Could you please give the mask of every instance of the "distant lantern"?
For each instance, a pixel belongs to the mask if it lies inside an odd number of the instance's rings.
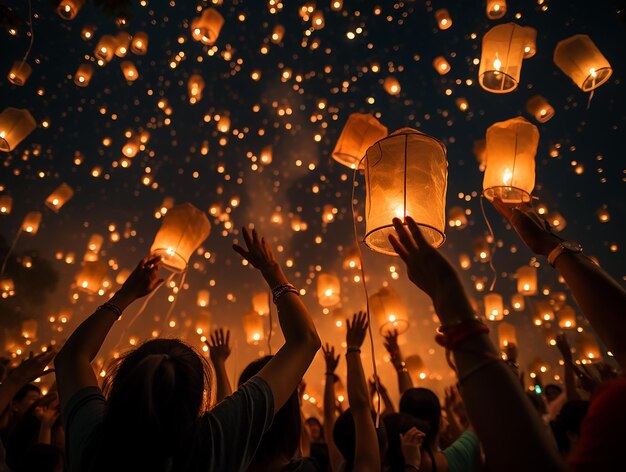
[[[12,197],[8,195],[0,195],[0,215],[8,215],[11,213],[13,201]]]
[[[420,374],[424,372],[424,363],[421,357],[417,354],[413,354],[406,357],[404,363],[406,368],[412,376],[416,377],[420,375]]]
[[[252,298],[252,302],[253,310],[262,316],[266,316],[269,314],[270,308],[268,292],[266,291],[261,291],[255,293]]]
[[[536,53],[536,49],[537,29],[530,27],[524,27],[525,40],[524,49],[524,59],[528,59],[533,57]]]
[[[323,208],[322,215],[322,219],[323,223],[330,223],[334,221],[335,219],[335,214],[337,213],[337,209],[331,204],[326,204]]]
[[[86,87],[89,83],[92,77],[94,69],[91,64],[86,63],[80,65],[77,70],[74,76],[74,83],[81,87]]]
[[[312,14],[311,18],[313,29],[318,30],[324,28],[325,24],[325,21],[324,16],[322,10],[317,10]]]
[[[544,360],[539,357],[535,357],[528,365],[528,370],[530,377],[534,378],[538,375],[546,372],[549,370],[549,366]]]
[[[9,107],[3,110],[0,114],[0,150],[7,152],[14,150],[20,142],[26,138],[36,127],[37,125],[35,120],[28,110]]]
[[[401,87],[399,81],[394,77],[390,76],[385,79],[383,83],[383,86],[386,92],[393,96],[398,95],[399,95],[401,91]]]
[[[594,335],[590,333],[582,332],[578,340],[577,347],[577,351],[580,357],[583,362],[590,362],[597,361],[601,360],[601,352],[597,341]]]
[[[558,315],[558,319],[559,327],[563,329],[568,329],[577,327],[577,319],[575,310],[569,305],[565,305],[559,310]]]
[[[489,293],[484,296],[484,303],[485,317],[491,321],[495,321],[503,319],[504,313],[503,315],[504,309],[502,295],[495,293]]]
[[[467,270],[471,267],[471,261],[470,257],[466,254],[462,252],[459,256],[459,265],[460,265],[462,269]]]
[[[322,273],[317,276],[317,295],[319,304],[324,307],[330,307],[339,303],[341,291],[340,281],[338,277],[332,274]]]
[[[62,19],[69,20],[73,20],[76,16],[81,8],[82,8],[86,0],[61,0],[57,7],[57,13]]]
[[[115,36],[116,40],[116,46],[115,55],[118,57],[124,57],[127,55],[132,37],[131,35],[124,31],[121,31]]]
[[[507,9],[507,5],[506,0],[487,0],[486,5],[486,14],[489,19],[494,20],[502,18],[506,13]]]
[[[264,335],[263,318],[257,312],[251,311],[243,316],[243,326],[246,340],[249,345],[258,345],[260,341],[264,340]]]
[[[472,149],[481,172],[484,172],[486,167],[487,158],[486,143],[486,139],[481,139],[475,141]]]
[[[266,165],[267,165],[271,164],[272,160],[272,147],[270,146],[266,146],[262,151],[259,159],[261,164]]]
[[[466,111],[469,109],[469,105],[468,100],[462,97],[458,97],[455,102],[458,108],[462,111]]]
[[[449,227],[458,229],[462,229],[466,227],[468,223],[466,215],[464,209],[460,207],[456,206],[449,209],[448,214],[448,223]]]
[[[555,112],[554,108],[548,103],[547,99],[539,95],[537,95],[527,100],[526,104],[526,108],[527,112],[533,116],[539,123],[544,123],[548,121],[554,116]]]
[[[131,138],[122,148],[122,152],[126,157],[131,158],[135,157],[139,150],[140,144],[137,140],[136,138]]]
[[[610,214],[606,208],[600,208],[597,212],[598,219],[601,223],[605,223],[609,221],[610,221]],[[2,209],[0,207],[0,213]]]
[[[513,294],[511,298],[511,307],[512,307],[514,311],[519,312],[524,310],[525,304],[525,300],[523,295],[519,294]]]
[[[449,13],[447,9],[443,8],[439,9],[435,12],[435,17],[437,21],[437,24],[440,30],[445,30],[449,29],[452,25],[452,20]]]
[[[349,116],[332,153],[332,158],[336,161],[352,169],[356,168],[370,146],[388,135],[388,130],[371,114],[354,113]]]
[[[539,137],[538,128],[522,117],[518,117],[502,122],[498,122],[488,128],[486,138],[488,159],[483,182],[483,192],[485,197],[491,201],[495,198],[501,199],[503,203],[515,205],[524,202],[529,202],[535,183],[535,158]]]
[[[33,340],[37,340],[38,324],[37,320],[32,319],[22,320],[21,332],[22,336],[26,339]]]
[[[180,272],[185,270],[192,254],[209,235],[211,226],[208,219],[204,213],[189,203],[184,203],[170,209],[162,220],[161,227],[156,235],[150,251],[153,255],[160,255],[164,266],[174,272]]]
[[[188,83],[188,94],[190,103],[194,104],[202,98],[202,94],[205,86],[205,82],[203,78],[200,74],[194,74],[190,76]]]
[[[553,59],[555,63],[564,73],[570,77],[579,88],[586,92],[591,91],[598,87],[607,81],[612,74],[612,69],[610,64],[593,42],[589,36],[585,35],[575,35],[558,43],[555,49]]]
[[[554,320],[554,311],[549,301],[545,300],[541,300],[536,303],[533,318],[533,323],[538,326],[546,322],[550,322]]]
[[[336,11],[340,11],[343,7],[343,0],[331,0],[331,10]]]
[[[508,345],[512,343],[517,344],[516,330],[515,326],[507,322],[503,322],[498,325],[497,331],[498,335],[498,340],[500,349],[505,349]]]
[[[200,335],[206,335],[210,333],[211,327],[211,313],[206,310],[200,310],[196,319],[195,325],[196,333]]]
[[[565,218],[558,212],[555,211],[550,213],[546,216],[546,219],[554,231],[558,232],[562,231],[565,228],[567,223]]]
[[[96,294],[101,288],[107,273],[107,265],[102,261],[84,261],[80,271],[77,275],[75,281],[76,287],[90,294]]]
[[[139,31],[141,32],[136,32],[131,41],[130,48],[131,52],[136,55],[145,55],[148,50],[148,37],[147,33]]]
[[[485,263],[490,261],[491,257],[491,253],[490,248],[488,243],[484,237],[479,237],[474,240],[473,244],[473,248],[475,256],[479,261]]]
[[[118,285],[123,285],[126,280],[127,280],[131,273],[131,269],[121,269],[116,276],[115,281]]]
[[[210,295],[209,291],[205,289],[202,289],[198,291],[197,298],[197,306],[201,307],[203,308],[208,306],[209,304],[210,299]]]
[[[446,238],[444,233],[446,224],[445,207],[447,184],[447,169],[446,148],[439,140],[411,128],[404,128],[377,142],[368,149],[364,160],[366,187],[366,231],[364,242],[374,251],[396,256],[387,236],[395,233],[392,222],[394,216],[403,220],[410,215],[420,227],[422,234],[429,244],[439,248]]]
[[[120,64],[121,69],[127,81],[132,82],[138,79],[139,75],[137,69],[132,61],[122,61]]]
[[[94,55],[99,59],[106,63],[111,61],[114,57],[117,47],[116,38],[110,35],[103,35],[100,39],[96,46],[94,50]]]
[[[0,279],[0,291],[1,297],[6,299],[7,298],[15,295],[15,289],[13,280],[10,278],[5,277],[5,278]]]
[[[446,75],[451,69],[451,67],[449,63],[446,59],[446,58],[442,56],[439,56],[435,58],[433,62],[433,66],[437,72],[441,75]]]
[[[26,82],[30,75],[32,71],[32,67],[26,62],[22,60],[19,60],[14,62],[9,72],[8,77],[9,82],[15,85],[19,86],[23,86]]]
[[[395,329],[401,334],[407,331],[409,327],[407,311],[398,294],[392,288],[382,288],[369,297],[369,307],[378,325],[381,334],[384,335]]]
[[[67,183],[63,183],[53,191],[46,199],[45,203],[49,208],[55,212],[58,212],[61,208],[74,194],[73,190]]]
[[[227,133],[230,130],[231,122],[230,118],[226,115],[221,115],[217,125],[218,132],[219,131],[223,133]]]
[[[483,89],[493,93],[506,93],[511,92],[517,88],[519,84],[526,40],[524,28],[512,23],[508,23],[495,26],[484,35],[482,42],[482,48],[479,72],[479,83]]]
[[[345,321],[347,317],[343,309],[341,308],[336,308],[332,310],[332,317],[334,325],[339,328],[343,327]]]
[[[277,44],[281,42],[284,36],[285,30],[284,26],[283,26],[279,24],[274,26],[274,28],[270,37],[272,42]]]
[[[194,18],[191,24],[191,30],[193,39],[201,42],[206,45],[211,45],[215,43],[224,24],[224,18],[215,8],[208,8],[203,11],[201,16]]]
[[[36,234],[39,228],[41,221],[42,217],[42,213],[38,211],[34,211],[27,213],[22,223],[21,229],[25,232],[34,235]]]
[[[93,38],[94,30],[95,32],[95,27],[92,25],[86,24],[88,25],[84,25],[81,31],[81,38],[86,41],[87,41]]]
[[[535,267],[527,266],[523,266],[518,269],[516,273],[517,281],[517,289],[518,293],[528,296],[531,295],[535,295],[537,292],[537,270]]]

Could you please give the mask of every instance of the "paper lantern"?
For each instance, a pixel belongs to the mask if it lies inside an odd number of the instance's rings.
[[[516,330],[515,326],[507,322],[503,322],[498,325],[497,331],[498,335],[498,340],[500,349],[505,349],[511,342],[517,345]]]
[[[197,298],[197,306],[202,307],[207,307],[209,305],[210,295],[209,291],[205,289],[203,289],[198,291]]]
[[[524,59],[528,59],[533,57],[536,53],[536,49],[537,29],[530,27],[524,27],[525,40],[524,51]]]
[[[483,292],[485,288],[486,279],[482,277],[478,278],[476,278],[475,282],[474,280],[475,290],[478,292]]]
[[[62,19],[69,20],[73,20],[76,16],[81,8],[82,8],[86,0],[61,0],[57,7],[57,13]]]
[[[354,269],[361,269],[358,249],[355,245],[345,250],[345,256],[342,264],[343,268],[347,270]]]
[[[94,54],[96,58],[106,63],[110,62],[113,58],[117,47],[116,38],[110,35],[103,35],[100,39],[96,46],[94,50]]]
[[[243,320],[243,325],[244,331],[246,338],[246,342],[250,345],[258,345],[260,341],[264,340],[264,334],[263,319],[257,312],[251,311],[244,315]]]
[[[20,60],[14,62],[9,72],[8,77],[9,82],[15,85],[19,86],[23,86],[26,82],[30,75],[32,71],[32,67],[24,61]]]
[[[128,269],[121,269],[116,276],[115,281],[118,285],[123,285],[128,278],[132,272]]]
[[[200,310],[196,319],[195,330],[197,334],[202,335],[208,336],[211,330],[212,319],[210,311],[204,310]]]
[[[413,354],[406,357],[404,361],[405,367],[409,372],[413,376],[417,377],[424,372],[424,363],[421,357],[417,354]]]
[[[513,309],[513,310],[518,312],[523,310],[525,306],[525,300],[523,295],[519,294],[513,294],[511,298],[511,305]]]
[[[38,323],[36,320],[32,319],[22,321],[21,329],[21,333],[24,338],[31,340],[37,340]]]
[[[230,118],[226,115],[222,115],[218,121],[217,127],[218,131],[223,132],[221,133],[226,133],[230,130],[231,122]]]
[[[549,322],[554,320],[554,311],[549,301],[541,300],[536,303],[533,318],[533,322],[536,326],[540,326],[545,322]]]
[[[554,116],[555,112],[554,108],[551,106],[545,98],[539,95],[537,95],[527,100],[526,104],[526,108],[527,112],[533,116],[538,122],[543,123],[547,122]]]
[[[607,81],[612,74],[612,69],[610,64],[588,35],[575,35],[558,43],[555,49],[553,59],[555,63],[566,75],[570,77],[579,88],[586,92],[591,91],[598,87]]]
[[[191,30],[193,39],[201,42],[206,45],[213,45],[217,39],[224,24],[224,18],[215,8],[209,8],[204,10],[201,16],[194,18],[191,24]]]
[[[331,10],[336,11],[340,11],[343,7],[343,0],[332,0],[331,3]]]
[[[77,70],[74,76],[74,83],[80,87],[84,87],[88,86],[93,74],[94,69],[92,65],[86,63],[80,65]]]
[[[96,294],[101,288],[107,273],[107,265],[101,261],[84,261],[80,272],[76,275],[75,283],[77,288],[90,294]]]
[[[559,212],[555,211],[550,213],[546,216],[546,219],[554,231],[559,232],[563,230],[567,226],[567,222],[563,216]]]
[[[549,370],[549,366],[544,360],[539,357],[535,357],[528,365],[528,371],[532,379],[543,373],[545,373]]]
[[[479,261],[485,263],[490,261],[491,257],[491,253],[489,245],[484,237],[479,237],[474,240],[473,244],[473,248],[475,256]]]
[[[486,167],[487,158],[486,141],[485,139],[481,139],[474,142],[473,147],[473,152],[477,161],[479,165],[479,170],[483,173]]]
[[[411,216],[419,226],[425,239],[433,246],[438,247],[445,241],[445,207],[447,184],[447,170],[446,147],[438,140],[411,128],[404,128],[377,142],[368,149],[364,160],[366,184],[366,231],[364,242],[375,251],[391,255],[397,255],[388,240],[388,234],[395,234],[392,223],[394,216],[403,219],[407,216]]]
[[[349,117],[340,135],[332,154],[332,158],[336,161],[352,169],[356,168],[370,146],[388,135],[388,130],[375,117],[370,114],[353,113]]]
[[[336,214],[338,210],[331,204],[326,204],[323,208],[322,215],[322,219],[323,223],[327,224],[333,222],[335,219],[335,214]]]
[[[122,152],[126,157],[131,158],[135,157],[137,153],[138,153],[140,148],[139,144],[136,139],[137,138],[131,138],[122,148]]]
[[[456,99],[455,102],[458,108],[462,111],[466,111],[469,109],[469,105],[468,100],[462,97],[460,97]]]
[[[462,229],[466,227],[468,223],[464,208],[456,206],[449,209],[448,214],[448,223],[449,227],[458,229]]]
[[[471,267],[471,260],[469,256],[467,254],[461,253],[459,256],[459,265],[460,265],[462,269],[467,270]]]
[[[437,72],[441,75],[445,75],[450,72],[451,68],[451,67],[447,60],[442,56],[439,56],[435,58],[433,62],[433,66]]]
[[[124,31],[120,31],[115,37],[116,41],[116,45],[115,56],[120,57],[125,57],[128,51],[132,37],[131,35]]]
[[[7,215],[11,213],[13,200],[11,196],[7,195],[0,195],[0,215]]]
[[[524,202],[529,202],[535,183],[535,158],[539,137],[538,129],[521,116],[502,122],[496,123],[488,128],[486,138],[488,159],[483,182],[483,195],[491,201],[495,198],[501,199],[503,203],[514,205]]]
[[[325,25],[325,21],[323,13],[321,10],[317,10],[312,14],[311,19],[312,25],[314,30],[318,30],[322,29]]]
[[[339,328],[343,327],[344,323],[347,318],[346,314],[342,308],[335,308],[332,312],[332,318],[334,325],[338,328]]]
[[[28,136],[37,126],[35,120],[28,110],[9,107],[3,110],[0,114],[0,150],[7,152],[14,150],[20,142]]]
[[[602,208],[597,211],[597,215],[600,222],[603,223],[610,221],[610,214],[607,209],[603,208]],[[2,209],[0,206],[0,211],[1,213]]]
[[[202,98],[202,93],[205,86],[205,82],[201,75],[197,74],[190,75],[188,82],[188,90],[189,100],[191,104],[194,104]]]
[[[443,8],[435,11],[435,17],[437,21],[437,24],[440,30],[446,30],[452,26],[452,20],[449,13],[447,9]]]
[[[73,196],[74,192],[72,188],[65,183],[63,183],[53,191],[46,199],[45,203],[49,208],[55,212],[58,212],[67,201]]]
[[[139,75],[137,69],[132,61],[122,61],[120,64],[121,69],[127,81],[132,82],[138,79]]]
[[[504,309],[502,295],[495,293],[489,293],[484,296],[484,304],[485,316],[489,321],[495,321],[503,319],[504,314],[503,313]]]
[[[591,333],[583,332],[580,336],[578,340],[577,347],[577,351],[583,363],[591,362],[601,360],[601,353],[600,348],[596,339]]]
[[[253,310],[257,313],[262,316],[266,316],[270,313],[269,294],[265,291],[261,291],[254,294],[252,298],[252,302]]]
[[[529,266],[525,266],[519,268],[516,273],[517,281],[517,290],[519,294],[522,294],[527,296],[531,295],[535,295],[537,292],[537,268]]]
[[[486,14],[489,19],[493,20],[502,18],[506,13],[507,9],[507,5],[506,0],[487,0],[486,5]]]
[[[317,295],[319,304],[324,307],[330,307],[339,303],[341,291],[340,281],[338,277],[332,274],[322,273],[317,276]]]
[[[559,327],[563,329],[569,329],[577,327],[577,319],[575,310],[569,305],[565,305],[560,309],[558,313],[558,317]]]
[[[10,278],[7,277],[0,279],[0,289],[2,298],[5,299],[15,294],[14,281]]]
[[[26,214],[26,215],[22,223],[21,229],[25,232],[34,235],[36,234],[39,228],[41,221],[42,217],[42,213],[37,211],[33,211]]]
[[[98,254],[100,251],[102,247],[104,240],[103,236],[99,234],[93,234],[90,238],[87,245],[87,251],[93,253]]]
[[[81,31],[81,38],[86,41],[92,39],[95,29],[96,28],[92,25],[84,25]]]
[[[276,25],[273,30],[271,36],[271,40],[272,42],[277,44],[281,42],[284,36],[285,30],[284,26],[280,25]]]
[[[139,31],[141,32],[136,32],[132,39],[130,47],[132,53],[136,55],[146,55],[148,48],[148,37],[147,33]]]
[[[383,85],[385,91],[391,95],[396,96],[394,95],[399,95],[401,91],[401,87],[399,82],[398,81],[395,77],[388,77],[384,80]]]
[[[481,57],[479,71],[479,83],[483,89],[493,93],[506,93],[511,92],[517,88],[519,83],[526,40],[526,35],[523,28],[513,23],[508,23],[495,26],[483,36]]]
[[[398,294],[392,288],[381,288],[380,290],[369,297],[369,304],[370,310],[374,317],[379,327],[380,333],[384,335],[397,328],[399,335],[405,332],[409,329],[409,324],[407,312]]]
[[[189,203],[185,203],[176,206],[169,210],[162,220],[161,227],[156,235],[150,251],[154,255],[160,255],[164,267],[174,272],[184,271],[192,254],[209,235],[211,227],[206,214]]]
[[[262,151],[259,158],[261,164],[266,165],[267,165],[271,164],[272,160],[272,147],[270,146],[266,146]]]
[[[340,377],[336,376],[333,379],[334,383],[334,387],[335,397],[336,401],[340,403],[344,403],[348,398],[347,390]],[[309,401],[312,399],[309,395]]]

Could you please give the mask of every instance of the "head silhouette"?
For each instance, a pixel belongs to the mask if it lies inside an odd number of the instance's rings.
[[[437,395],[431,390],[424,388],[411,388],[402,395],[400,402],[400,412],[408,414],[419,420],[425,421],[429,425],[429,430],[426,434],[425,441],[431,443],[435,440],[440,428],[441,418],[441,406]]]

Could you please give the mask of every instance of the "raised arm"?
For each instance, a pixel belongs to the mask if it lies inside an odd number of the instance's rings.
[[[147,295],[163,282],[157,275],[159,267],[160,256],[144,258],[131,274],[123,285],[109,301],[100,307],[82,323],[72,334],[55,358],[56,378],[62,410],[64,410],[71,397],[82,388],[99,385],[91,363],[96,356],[111,328],[122,312],[134,301]]]
[[[261,272],[265,280],[273,293],[278,312],[279,323],[286,342],[276,354],[258,374],[262,378],[267,381],[273,393],[275,412],[279,410],[293,393],[312,361],[321,344],[314,324],[306,308],[299,297],[298,292],[288,281],[265,238],[260,238],[254,229],[251,234],[247,229],[243,227],[242,232],[247,249],[235,244],[233,247],[240,255]]]
[[[575,371],[571,349],[566,337],[565,334],[560,334],[556,336],[556,345],[561,355],[564,362],[564,381],[566,397],[568,401],[573,400],[580,400],[581,398],[577,390],[576,383],[576,378]]]
[[[385,333],[384,337],[385,341],[384,345],[390,356],[390,360],[396,371],[400,396],[406,391],[414,387],[410,374],[407,369],[398,343],[398,332],[396,328]]]
[[[565,250],[556,258],[555,267],[567,284],[579,306],[597,334],[613,354],[615,359],[623,370],[626,370],[626,318],[623,313],[626,306],[626,290],[588,257],[581,253]],[[495,199],[494,206],[511,224],[527,247],[536,254],[547,257],[563,240],[550,232],[546,224],[529,204],[522,204],[512,209]]]
[[[335,349],[327,343],[322,347],[326,366],[323,406],[324,426],[324,436],[328,449],[331,472],[335,472],[339,471],[343,459],[335,443],[333,434],[336,417],[336,400],[334,384],[335,384],[335,372],[340,359],[339,355],[335,356]]]
[[[375,394],[379,393],[381,399],[384,407],[382,416],[396,412],[395,408],[386,388],[382,382],[381,379],[374,375],[368,382],[370,390],[370,400],[371,400],[373,409],[376,409],[374,402]],[[376,388],[376,383],[378,383],[378,392]]]
[[[216,383],[217,389],[216,402],[220,402],[226,397],[232,394],[232,390],[226,370],[225,363],[231,352],[231,348],[229,343],[230,339],[230,331],[227,329],[225,334],[223,328],[218,328],[210,336],[210,340],[205,341],[209,349],[210,358],[214,367],[216,374]]]
[[[371,412],[367,385],[360,357],[361,347],[366,334],[368,323],[366,313],[360,312],[352,316],[352,322],[346,319],[347,332],[346,336],[347,350],[346,356],[347,368],[348,397],[355,428],[355,438],[354,471],[363,472],[381,472],[380,464],[381,460],[379,450],[378,440]]]
[[[488,336],[486,326],[476,319],[457,272],[443,255],[429,245],[412,218],[407,217],[408,230],[397,217],[393,221],[397,235],[391,235],[389,239],[396,251],[407,265],[409,279],[430,296],[442,325],[440,329],[444,335],[441,340],[452,351],[461,387],[460,392],[463,399],[471,422],[484,446],[492,470],[533,470],[537,468],[548,470],[564,470],[565,466],[540,419],[511,370],[501,359],[500,354]],[[516,441],[510,441],[509,437],[517,437]]]

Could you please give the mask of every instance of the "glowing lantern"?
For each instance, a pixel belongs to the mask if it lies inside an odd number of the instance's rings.
[[[211,321],[211,315],[209,311],[205,310],[200,310],[196,319],[196,333],[200,335],[206,335],[210,333],[212,319]]]
[[[106,63],[111,61],[113,58],[117,47],[116,38],[110,35],[103,35],[100,39],[96,46],[94,50],[94,54],[97,58]]]
[[[137,69],[132,61],[123,61],[119,64],[127,81],[132,82],[138,79],[139,75]]]
[[[516,273],[517,281],[517,287],[518,293],[528,296],[531,295],[535,295],[537,292],[537,270],[535,267],[525,266],[519,268]]]
[[[589,333],[583,332],[578,340],[577,347],[578,352],[582,358],[583,364],[585,361],[590,362],[601,360],[601,354],[599,346],[594,336]]]
[[[330,223],[334,221],[337,210],[332,204],[326,204],[323,209],[322,218],[323,223]]]
[[[339,303],[341,290],[339,278],[335,275],[323,273],[317,276],[317,295],[319,304],[324,307],[330,307]]]
[[[389,288],[381,288],[380,290],[369,297],[369,303],[370,309],[374,316],[379,327],[380,332],[383,336],[392,330],[397,329],[399,334],[406,332],[409,327],[408,316],[405,308],[396,292]]]
[[[131,273],[132,272],[128,269],[121,269],[116,276],[115,281],[118,285],[123,285],[126,280],[127,280]]]
[[[273,30],[273,31],[271,35],[271,40],[272,42],[277,44],[281,42],[283,38],[285,31],[285,30],[284,26],[280,25],[276,25]]]
[[[479,165],[479,170],[483,173],[486,167],[487,156],[486,141],[485,139],[481,139],[474,142],[473,147],[473,152],[477,161]]]
[[[496,293],[490,293],[484,296],[484,303],[485,315],[487,319],[491,321],[495,321],[503,319],[503,313],[504,309],[502,296]]]
[[[148,37],[147,33],[143,32],[137,32],[132,39],[130,47],[132,53],[136,55],[146,55],[148,48]]]
[[[483,193],[490,201],[498,197],[504,204],[516,204],[530,201],[530,196],[535,184],[535,158],[539,137],[538,129],[521,116],[502,122],[498,122],[488,128],[486,138],[488,160],[483,182]]]
[[[28,136],[37,126],[35,120],[28,110],[9,107],[3,110],[0,114],[0,150],[7,152],[14,150],[20,142]]]
[[[585,92],[593,90],[607,81],[612,74],[612,69],[610,64],[593,42],[589,36],[585,35],[575,35],[558,43],[555,49],[553,59],[555,63],[566,75],[570,77],[579,88]]]
[[[497,25],[491,29],[483,36],[482,49],[479,72],[479,83],[483,89],[493,93],[507,93],[516,89],[519,83],[526,39],[523,28],[513,23]]]
[[[548,121],[554,116],[555,112],[554,108],[551,106],[545,98],[539,95],[536,95],[528,100],[526,103],[526,108],[527,112],[533,116],[538,122],[543,123]]]
[[[57,8],[57,13],[62,19],[69,20],[73,20],[76,16],[79,11],[83,6],[86,0],[61,0]]]
[[[92,77],[94,69],[92,65],[86,63],[80,65],[77,70],[76,74],[74,76],[74,83],[81,87],[86,87],[89,83]]]
[[[377,142],[368,149],[364,161],[366,173],[366,234],[364,240],[367,245],[375,251],[391,255],[397,255],[388,240],[388,235],[395,233],[391,220],[395,217],[402,219],[410,215],[419,226],[425,239],[433,246],[438,247],[445,241],[445,207],[447,184],[447,163],[445,146],[436,139],[413,129],[404,128]]]
[[[574,328],[577,326],[576,313],[574,309],[569,305],[565,305],[560,309],[558,313],[558,317],[559,327],[563,329]]]
[[[244,315],[243,320],[243,326],[246,340],[249,345],[258,345],[264,338],[263,319],[257,312],[251,311]]]
[[[86,41],[90,40],[93,36],[95,30],[94,26],[90,25],[84,25],[81,31],[81,38]]]
[[[535,357],[532,362],[528,363],[528,371],[531,378],[535,378],[539,374],[547,372],[549,368],[548,364],[539,357]]]
[[[188,90],[189,100],[191,104],[195,104],[199,100],[202,98],[202,93],[205,86],[205,82],[201,75],[197,74],[193,74],[189,79],[188,84]]]
[[[10,278],[2,278],[4,279],[0,279],[0,287],[1,297],[4,299],[9,298],[7,297],[12,296],[15,294],[14,283],[12,279]]]
[[[189,203],[185,203],[176,206],[169,210],[162,220],[161,227],[157,233],[150,250],[152,254],[161,256],[163,265],[172,271],[177,272],[184,271],[192,254],[209,235],[210,231],[210,222],[204,213]]]
[[[269,314],[270,309],[268,293],[266,291],[262,291],[254,294],[252,298],[252,302],[253,310],[261,316],[265,316]]]
[[[610,215],[607,209],[606,208],[602,208],[598,210],[597,215],[600,222],[603,223],[610,221]],[[0,206],[0,211],[1,213],[2,209]]]
[[[400,84],[396,78],[390,76],[385,79],[383,83],[383,86],[386,92],[393,96],[398,95],[399,95],[401,91],[401,87]]]
[[[537,30],[531,27],[524,27],[524,31],[526,40],[524,47],[524,59],[532,58],[536,53],[536,48]]]
[[[198,306],[203,308],[208,306],[209,305],[210,295],[209,291],[205,289],[203,289],[198,291],[197,298],[197,304]]]
[[[267,165],[271,164],[272,160],[272,147],[270,146],[266,146],[262,151],[260,155],[260,160],[261,164],[266,165]]]
[[[483,263],[489,262],[491,258],[491,253],[489,245],[484,237],[479,237],[474,240],[473,247],[475,256]]]
[[[343,5],[343,0],[332,0],[331,3],[331,9],[334,11],[339,11],[342,9]]]
[[[1,195],[0,198],[0,215],[7,215],[11,213],[12,206],[13,200],[11,196],[7,195]]]
[[[9,72],[8,77],[9,82],[15,85],[19,86],[23,86],[26,82],[32,71],[32,67],[24,61],[15,61]]]
[[[388,135],[388,130],[375,117],[370,114],[353,113],[349,117],[340,135],[331,157],[338,162],[352,169],[356,168],[370,146]]]
[[[191,24],[191,30],[193,39],[201,42],[206,45],[213,45],[217,39],[224,24],[224,18],[215,8],[209,8],[204,10],[201,16],[194,18]]]
[[[343,327],[343,325],[346,319],[346,317],[345,313],[342,308],[335,308],[332,312],[332,318],[335,326],[339,328]]]
[[[458,108],[462,111],[466,111],[469,109],[469,105],[468,100],[462,97],[458,97],[455,102]]]
[[[135,157],[139,150],[139,145],[136,139],[131,139],[122,147],[122,151],[123,153],[126,157],[131,158]]]
[[[360,269],[360,262],[358,250],[357,246],[354,246],[346,250],[346,255],[343,262],[343,268],[347,270],[348,269]]]
[[[346,401],[348,397],[347,392],[345,386],[341,380],[337,375],[334,379],[334,385],[335,397],[338,403],[342,403]],[[308,400],[310,401],[311,396]]]
[[[535,308],[535,312],[533,317],[533,321],[535,325],[539,326],[545,322],[549,322],[554,320],[554,311],[551,305],[548,301],[543,300],[537,302]]]
[[[505,14],[507,10],[507,5],[506,0],[487,0],[486,7],[486,14],[489,19],[493,20],[502,18]]]
[[[471,267],[471,260],[469,256],[467,254],[461,253],[459,256],[459,263],[462,269],[467,270]]]
[[[468,222],[464,209],[460,207],[456,206],[449,209],[448,214],[448,225],[453,228],[462,229],[466,227]]]
[[[321,10],[316,10],[311,17],[313,29],[317,30],[322,29],[325,25],[325,21],[323,13]]]
[[[519,294],[513,294],[511,298],[511,305],[513,309],[513,310],[518,312],[523,310],[525,306],[525,300],[523,295]]]
[[[57,213],[65,203],[73,196],[74,192],[72,188],[65,183],[63,183],[53,191],[47,198],[45,202],[48,207]]]
[[[500,349],[504,349],[506,347],[511,343],[517,344],[516,331],[515,326],[506,322],[501,322],[497,328],[498,338]]]
[[[435,13],[435,17],[437,21],[438,26],[440,30],[446,30],[452,26],[452,20],[449,13],[447,9],[438,9]]]
[[[295,215],[292,219],[291,222],[291,226],[292,230],[296,232],[305,231],[308,229],[308,224],[301,219],[300,216]]]
[[[437,72],[441,75],[445,75],[450,72],[451,68],[451,67],[447,60],[442,56],[439,56],[435,58],[433,62],[433,66]]]
[[[558,212],[555,211],[550,213],[546,217],[546,219],[550,225],[555,231],[560,232],[565,228],[567,223],[564,217]]]
[[[115,55],[118,57],[125,57],[128,51],[130,43],[132,39],[131,35],[124,31],[120,31],[115,37],[116,41],[116,46]]]
[[[223,132],[221,133],[226,133],[230,130],[231,122],[230,118],[228,116],[224,115],[222,116],[221,116],[218,122],[217,127],[218,131]]]
[[[21,332],[23,337],[27,339],[33,340],[37,340],[38,322],[32,318],[28,320],[22,320]]]
[[[33,211],[26,214],[21,227],[22,231],[26,232],[30,234],[35,235],[39,228],[41,222],[42,216],[41,212]]]
[[[408,370],[411,375],[416,377],[423,373],[424,369],[424,363],[421,357],[417,354],[413,354],[406,357],[404,361],[406,369]]]
[[[101,288],[107,273],[107,265],[101,261],[84,261],[80,271],[77,275],[75,281],[76,287],[90,294],[96,294]]]

